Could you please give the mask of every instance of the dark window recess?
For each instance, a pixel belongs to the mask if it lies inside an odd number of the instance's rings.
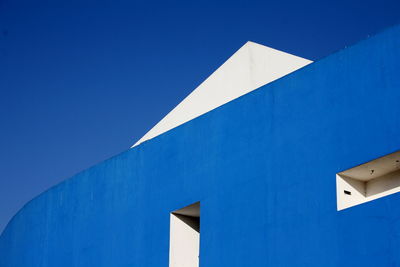
[[[344,193],[348,195],[351,195],[351,192],[346,190],[344,190]]]

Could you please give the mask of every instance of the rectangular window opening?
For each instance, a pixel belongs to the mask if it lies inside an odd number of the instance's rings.
[[[366,163],[336,174],[337,194],[337,209],[340,210],[348,208],[395,193],[400,192],[400,151],[384,156]]]
[[[171,212],[170,217],[170,252],[169,267],[199,267],[200,238],[200,202],[198,202],[177,210]]]
[[[351,192],[346,190],[344,190],[344,193],[348,195],[351,195]]]

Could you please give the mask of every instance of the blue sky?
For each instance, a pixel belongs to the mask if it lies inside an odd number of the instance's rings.
[[[400,4],[399,0],[331,1],[190,1],[173,2],[161,1],[42,1],[0,0],[0,232],[15,213],[28,201],[53,185],[95,164],[127,149],[241,46],[249,40],[313,60],[317,60],[378,32],[400,21]]]

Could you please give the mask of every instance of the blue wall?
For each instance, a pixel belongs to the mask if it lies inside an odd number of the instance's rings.
[[[156,138],[93,167],[69,179],[32,200],[14,217],[0,237],[0,266],[4,267],[139,266],[160,267],[168,266],[169,241],[169,212],[201,200],[201,267],[242,266],[400,266],[400,194],[396,194],[342,211],[336,212],[336,196],[335,173],[400,149],[400,27],[395,27],[345,50],[341,51],[217,109]]]

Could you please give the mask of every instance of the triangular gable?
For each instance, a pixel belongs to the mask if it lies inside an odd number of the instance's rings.
[[[222,65],[159,122],[137,142],[134,146],[159,135],[193,119],[239,97],[288,74],[311,63],[312,61],[299,57],[274,49],[252,42],[247,42]]]

